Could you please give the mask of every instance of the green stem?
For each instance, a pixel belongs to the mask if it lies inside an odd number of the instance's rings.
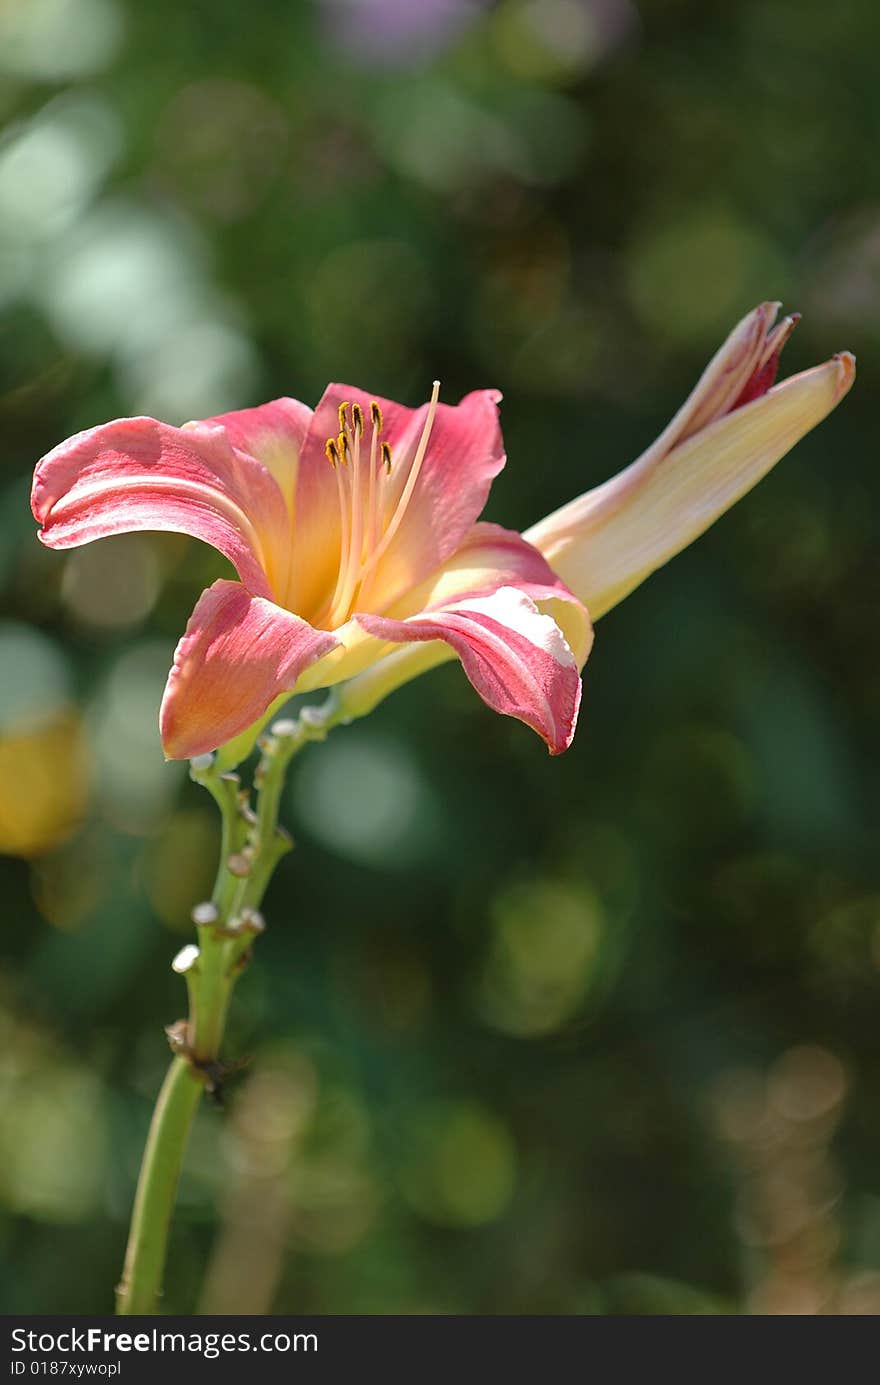
[[[225,930],[242,880],[230,867],[245,843],[250,819],[240,799],[238,777],[219,774],[203,762],[195,762],[191,776],[206,787],[216,800],[222,816],[221,855],[212,904],[197,911],[199,944],[198,955],[184,970],[190,999],[190,1019],[172,1030],[178,1050],[161,1090],[152,1119],[137,1186],[122,1281],[117,1291],[117,1314],[156,1314],[159,1305],[170,1225],[180,1170],[192,1122],[207,1080],[213,1085],[233,986],[241,968],[242,946],[249,939],[228,937]],[[206,907],[212,923],[200,922]]]
[[[190,978],[191,1010],[187,1036],[191,1057],[201,1067],[216,1061],[220,1050],[233,988],[238,972],[227,940],[218,938],[215,932],[206,926],[198,929],[200,942],[199,957]]]
[[[344,719],[333,700],[320,709],[307,709],[296,722],[279,722],[261,740],[262,756],[254,780],[259,791],[257,814],[251,811],[237,775],[222,772],[223,757],[202,757],[192,762],[191,776],[213,795],[222,816],[221,857],[211,905],[200,905],[194,915],[198,924],[199,952],[178,968],[185,972],[190,1001],[190,1018],[170,1031],[176,1053],[154,1110],[138,1182],[122,1280],[117,1293],[117,1314],[157,1313],[177,1184],[192,1121],[205,1086],[216,1092],[222,1069],[219,1058],[232,991],[250,953],[253,938],[264,926],[256,913],[278,860],[293,844],[277,823],[286,769],[293,755],[308,741],[325,739],[329,729]]]
[[[165,1260],[169,1228],[180,1170],[192,1120],[204,1087],[185,1058],[175,1057],[172,1062],[160,1092],[149,1130],[134,1206],[122,1280],[117,1290],[117,1313],[121,1315],[157,1313]]]

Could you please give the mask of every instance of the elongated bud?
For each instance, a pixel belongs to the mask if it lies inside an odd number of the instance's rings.
[[[759,482],[792,447],[831,412],[850,389],[855,375],[855,360],[848,351],[770,387],[780,350],[797,319],[790,317],[771,330],[776,304],[765,304],[739,324],[703,374],[694,391],[659,438],[639,458],[617,476],[572,501],[525,532],[523,537],[538,549],[595,620],[632,592],[642,581],[704,532],[714,521]]]
[[[238,878],[246,878],[251,872],[251,861],[247,855],[243,853],[234,853],[227,858],[227,868],[232,875]]]

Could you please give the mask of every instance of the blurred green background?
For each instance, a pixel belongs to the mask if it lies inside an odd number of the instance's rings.
[[[448,400],[478,386],[500,386],[509,465],[493,490],[489,518],[520,529],[622,466],[655,436],[736,318],[767,297],[805,314],[784,359],[788,373],[851,347],[861,360],[854,396],[713,531],[599,625],[575,748],[555,761],[523,726],[490,714],[451,665],[400,691],[371,718],[303,754],[284,809],[300,848],[282,863],[265,905],[270,927],[237,997],[227,1051],[253,1058],[222,1112],[201,1111],[183,1180],[166,1293],[167,1311],[349,1313],[880,1312],[880,884],[877,869],[877,349],[880,336],[879,13],[870,0],[419,0],[180,4],[175,0],[4,0],[0,8],[0,371],[0,836],[3,924],[0,994],[0,1305],[5,1312],[107,1312],[120,1266],[139,1153],[168,1053],[162,1029],[186,1008],[168,961],[189,934],[188,908],[210,890],[217,840],[212,804],[160,750],[155,717],[172,649],[197,594],[222,568],[210,550],[174,536],[132,536],[62,555],[40,549],[26,500],[34,461],[69,433],[119,414],[147,412],[178,422],[289,393],[312,403],[333,378],[416,404],[439,375]]]

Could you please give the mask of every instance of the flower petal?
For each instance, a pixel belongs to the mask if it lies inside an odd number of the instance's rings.
[[[204,421],[208,425],[223,426],[234,448],[247,453],[267,468],[274,478],[292,515],[299,459],[313,412],[308,406],[292,398],[283,397],[259,406],[227,413]]]
[[[240,583],[220,579],[201,595],[177,648],[160,709],[160,729],[167,758],[183,759],[212,751],[250,727],[265,711],[276,696],[293,688],[302,671],[336,646],[336,637],[327,631],[317,631],[301,619],[264,598],[252,596]]]
[[[766,393],[707,426],[664,455],[653,448],[612,480],[576,499],[526,532],[525,538],[539,548],[559,576],[587,606],[594,621],[639,585],[646,577],[694,540],[751,488],[811,429],[824,419],[851,388],[856,366],[850,353],[842,353],[826,363],[789,378]]]
[[[667,454],[671,449],[716,419],[770,387],[780,352],[797,319],[789,316],[776,327],[771,327],[781,304],[777,302],[765,302],[744,317],[731,332],[703,372],[696,386],[667,426],[643,456],[643,460]]]
[[[443,641],[456,652],[472,685],[490,708],[525,722],[541,735],[553,755],[569,747],[574,733],[581,692],[578,664],[554,618],[540,612],[532,599],[516,588],[503,585],[490,595],[462,600],[400,620],[361,614],[355,619],[370,633],[391,643]]]
[[[370,582],[370,607],[378,610],[425,577],[455,551],[484,507],[491,483],[505,463],[498,417],[499,392],[485,389],[467,395],[457,406],[438,405],[425,457],[401,521]],[[303,450],[296,499],[296,528],[289,605],[312,611],[319,589],[333,588],[340,550],[339,506],[335,479],[325,454],[325,441],[339,432],[339,405],[357,403],[369,422],[371,402],[379,403],[383,422],[381,437],[392,446],[392,471],[382,487],[385,521],[389,520],[401,498],[428,413],[428,404],[414,410],[347,385],[329,385],[316,409]],[[368,450],[369,434],[363,439]]]
[[[425,610],[442,609],[473,597],[490,595],[502,586],[515,586],[531,598],[540,612],[551,615],[564,634],[579,668],[585,663],[594,636],[587,611],[554,574],[542,556],[517,534],[494,524],[478,523],[451,559],[385,614],[400,622]],[[338,702],[345,716],[353,720],[366,714],[394,690],[434,667],[456,657],[455,650],[440,640],[395,646],[366,632],[367,621],[357,614],[337,631],[340,647],[305,672],[296,690],[304,692],[335,685]]]
[[[553,571],[542,554],[517,533],[492,523],[480,522],[474,526],[456,552],[422,584],[410,591],[385,614],[393,618],[405,619],[420,612],[457,604],[465,598],[489,595],[502,586],[515,587],[533,599],[540,609],[553,615],[563,632],[580,668],[584,664],[592,644],[592,629],[587,611]]]
[[[289,545],[289,519],[279,487],[264,465],[247,454],[235,451],[224,428],[203,423],[176,428],[147,417],[116,420],[70,437],[43,458],[36,469],[32,493],[32,511],[43,527],[39,538],[50,548],[71,548],[108,535],[143,530],[173,530],[209,542],[233,563],[244,582],[255,592],[270,597],[285,580]]]
[[[389,695],[400,687],[433,668],[455,659],[457,653],[449,646],[438,639],[425,642],[381,647],[390,652],[383,653],[361,672],[336,686],[335,699],[343,721],[349,722],[367,715]]]

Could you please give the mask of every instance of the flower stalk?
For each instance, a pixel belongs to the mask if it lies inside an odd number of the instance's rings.
[[[118,1315],[153,1314],[159,1311],[170,1226],[179,1177],[192,1123],[204,1090],[221,1101],[224,1079],[231,1070],[220,1058],[230,1002],[237,979],[248,964],[254,939],[265,928],[259,908],[275,868],[294,843],[277,821],[287,769],[294,755],[308,743],[325,739],[330,729],[348,719],[332,697],[320,708],[305,708],[296,719],[278,721],[258,741],[261,757],[254,775],[255,810],[237,774],[221,771],[221,756],[202,756],[191,762],[191,777],[210,792],[221,813],[221,855],[212,900],[195,906],[193,914],[199,944],[184,946],[172,965],[186,980],[189,997],[189,1016],[166,1030],[174,1055],[155,1106],[139,1175],[122,1278],[116,1294]]]

